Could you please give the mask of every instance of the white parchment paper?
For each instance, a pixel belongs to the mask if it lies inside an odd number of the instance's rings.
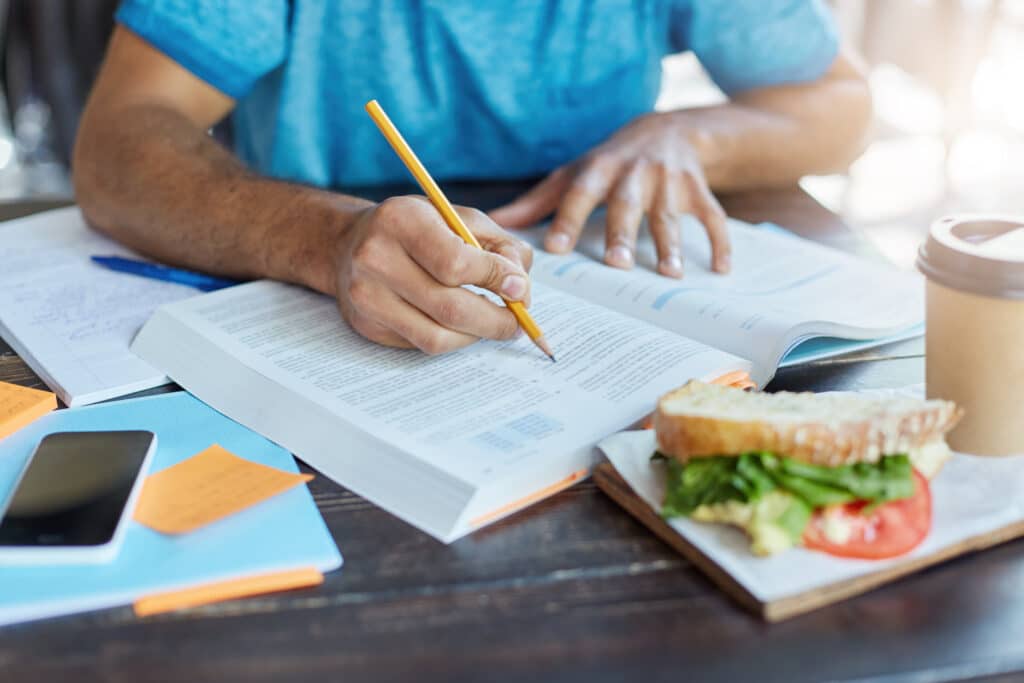
[[[746,535],[739,529],[720,524],[698,523],[682,517],[668,521],[674,529],[718,564],[761,601],[773,601],[873,572],[916,556],[927,555],[964,540],[1024,520],[1024,455],[1005,457],[984,457],[957,453],[931,482],[933,501],[933,524],[930,534],[923,543],[907,555],[889,560],[873,561],[846,559],[798,548],[768,558],[752,555]],[[617,433],[598,444],[618,472],[639,496],[656,511],[660,511],[664,493],[664,465],[649,461],[656,444],[653,430]]]

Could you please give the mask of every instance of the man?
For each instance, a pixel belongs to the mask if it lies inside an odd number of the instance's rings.
[[[125,0],[118,13],[118,25],[80,126],[73,166],[78,202],[93,225],[159,260],[240,278],[268,277],[301,284],[336,297],[342,315],[355,330],[375,342],[442,353],[484,338],[506,339],[516,333],[516,322],[507,310],[462,287],[474,284],[514,300],[527,300],[531,250],[500,227],[529,226],[554,213],[544,247],[559,254],[572,250],[588,215],[600,204],[607,205],[607,264],[630,269],[637,233],[645,215],[658,248],[660,274],[683,276],[678,218],[690,212],[702,222],[712,245],[714,271],[729,271],[729,245],[723,214],[711,191],[793,183],[804,174],[840,168],[856,155],[871,111],[865,80],[839,51],[831,17],[820,0],[513,0],[497,2],[450,0]],[[449,231],[435,210],[421,197],[394,197],[378,204],[329,189],[398,182],[409,177],[362,109],[377,97],[438,180],[547,177],[526,195],[488,215],[468,207],[459,210],[486,250],[469,248]],[[654,113],[662,55],[690,49],[731,100],[719,106]],[[214,141],[206,131],[231,114],[237,158]]]

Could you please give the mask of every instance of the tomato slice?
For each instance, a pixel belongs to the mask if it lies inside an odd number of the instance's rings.
[[[910,498],[893,501],[880,505],[866,513],[864,511],[870,504],[864,501],[826,507],[815,511],[803,534],[803,543],[805,547],[841,557],[865,559],[883,559],[898,556],[908,552],[922,542],[929,532],[932,514],[931,495],[927,479],[914,469],[915,493]],[[832,538],[826,533],[826,529],[833,529]]]

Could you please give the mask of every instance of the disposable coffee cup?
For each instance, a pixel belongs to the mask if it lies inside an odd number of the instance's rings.
[[[926,277],[926,396],[954,401],[965,410],[965,416],[946,440],[957,451],[981,455],[1024,454],[1024,220],[1001,216],[963,216],[940,219],[931,226],[929,236],[918,252],[917,267]]]

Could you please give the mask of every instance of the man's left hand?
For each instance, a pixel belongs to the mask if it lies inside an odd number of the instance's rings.
[[[607,205],[605,264],[629,270],[634,264],[638,231],[645,214],[657,248],[659,273],[679,279],[684,274],[680,235],[681,218],[687,213],[695,215],[703,224],[711,244],[713,269],[720,273],[728,272],[730,265],[730,247],[725,213],[709,189],[692,136],[700,134],[686,128],[678,113],[648,114],[635,120],[575,162],[558,168],[539,184],[511,203],[497,209],[490,214],[497,223],[510,228],[529,227],[554,212],[554,220],[545,238],[545,249],[557,253],[567,253],[574,248],[591,213],[602,203]]]

